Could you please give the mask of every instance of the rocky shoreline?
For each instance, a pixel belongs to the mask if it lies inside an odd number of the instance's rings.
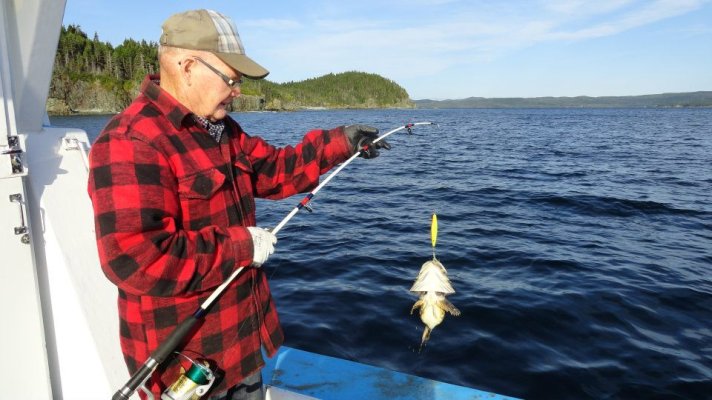
[[[405,108],[415,108],[412,102],[405,104],[395,105],[391,107],[372,107],[365,105],[352,105],[340,107],[329,107],[302,105],[283,102],[279,100],[265,101],[264,97],[248,95],[242,95],[235,99],[231,105],[230,111],[237,112],[241,111],[245,112],[254,111],[289,111],[312,110],[349,109],[365,109],[388,108],[400,109]],[[114,106],[108,107],[97,107],[96,104],[92,105],[81,103],[78,106],[70,107],[65,100],[54,98],[48,98],[46,106],[46,110],[49,115],[59,116],[74,115],[90,115],[115,114],[121,111],[123,107],[119,108]]]

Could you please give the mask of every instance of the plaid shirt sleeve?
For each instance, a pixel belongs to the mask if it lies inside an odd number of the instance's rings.
[[[107,134],[99,138],[91,150],[90,194],[95,210],[98,248],[104,271],[108,278],[123,290],[129,293],[156,296],[172,296],[209,289],[218,285],[230,275],[237,265],[248,265],[252,258],[251,239],[247,230],[241,226],[230,227],[210,225],[198,230],[183,229],[179,224],[182,218],[177,183],[166,158],[150,144],[133,137]]]
[[[281,199],[299,193],[309,191],[318,185],[320,176],[328,171],[335,165],[350,157],[352,151],[342,127],[329,130],[314,130],[307,133],[298,145],[277,148],[258,137],[251,137],[243,132],[240,136],[240,145],[254,170],[254,189],[257,197],[275,199]]]

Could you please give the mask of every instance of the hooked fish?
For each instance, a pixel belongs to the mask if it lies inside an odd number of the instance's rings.
[[[435,256],[434,250],[437,233],[437,218],[433,214],[433,221],[431,227],[431,235],[433,246],[433,259],[428,261],[423,264],[417,277],[410,291],[416,293],[420,296],[411,309],[411,316],[416,309],[420,309],[420,317],[425,326],[421,341],[420,351],[428,340],[433,329],[443,321],[447,311],[454,316],[459,316],[462,312],[444,297],[455,292],[447,275],[447,271],[443,265]]]

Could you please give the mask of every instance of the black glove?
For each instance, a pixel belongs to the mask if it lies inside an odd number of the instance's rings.
[[[358,125],[344,126],[344,132],[348,138],[355,153],[363,150],[360,155],[364,158],[368,159],[377,157],[379,153],[378,149],[383,149],[390,150],[391,146],[384,140],[379,141],[374,144],[373,141],[378,138],[378,129],[369,126],[356,124]]]

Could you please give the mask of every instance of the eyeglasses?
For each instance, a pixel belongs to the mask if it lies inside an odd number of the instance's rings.
[[[220,77],[231,89],[235,89],[240,87],[243,82],[242,78],[234,79],[229,78],[229,77],[199,57],[195,56],[194,58],[203,64]]]

